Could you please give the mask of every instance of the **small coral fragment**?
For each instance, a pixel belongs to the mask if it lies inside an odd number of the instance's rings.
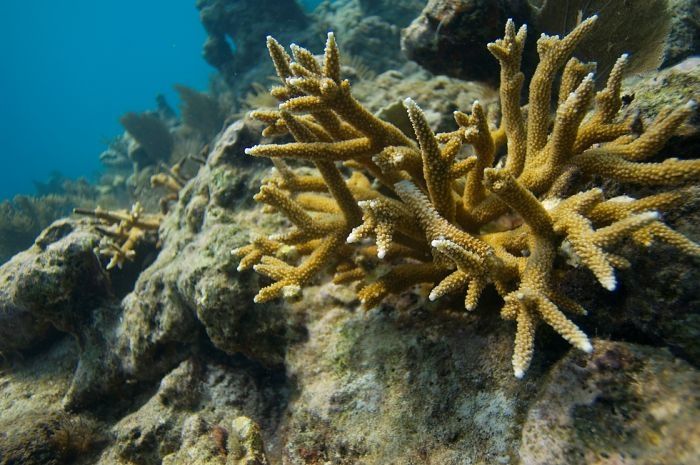
[[[163,214],[167,213],[172,202],[176,202],[179,198],[179,192],[190,178],[183,171],[183,167],[188,160],[191,160],[202,165],[206,163],[205,160],[194,156],[186,156],[170,167],[162,165],[163,171],[155,174],[150,177],[151,187],[163,187],[168,192],[159,201],[160,210]]]
[[[660,115],[642,134],[633,133],[633,121],[619,121],[621,81],[628,58],[625,54],[616,61],[604,89],[595,92],[595,65],[570,58],[577,44],[594,31],[597,16],[584,20],[564,38],[543,36],[536,42],[540,60],[530,82],[527,114],[520,99],[524,77],[520,66],[527,30],[508,20],[504,37],[487,46],[501,64],[501,126],[492,128],[483,107],[475,101],[469,113],[455,112],[456,131],[435,134],[419,106],[408,97],[403,103],[415,133],[415,141],[405,136],[397,127],[374,116],[351,95],[349,82],[340,78],[340,57],[334,35],[329,33],[322,62],[307,50],[293,44],[291,56],[270,36],[266,43],[282,85],[271,92],[280,102],[278,109],[253,112],[253,116],[266,124],[265,135],[290,134],[295,142],[259,145],[247,149],[249,155],[273,159],[276,169],[255,198],[270,210],[287,218],[293,229],[260,239],[233,252],[241,258],[239,269],[253,268],[273,281],[255,297],[257,303],[280,297],[299,297],[303,287],[323,271],[332,271],[336,283],[358,282],[358,297],[366,308],[378,305],[389,295],[402,293],[418,283],[432,286],[428,299],[436,301],[462,293],[466,310],[475,310],[484,289],[492,284],[503,299],[502,318],[515,321],[515,340],[512,360],[515,377],[523,377],[532,360],[536,328],[542,321],[575,347],[588,353],[593,349],[588,338],[567,315],[584,315],[586,310],[560,292],[553,276],[568,265],[585,267],[608,290],[616,289],[616,270],[629,267],[629,261],[614,252],[615,244],[628,238],[645,247],[655,240],[666,242],[687,253],[699,255],[700,247],[662,222],[660,213],[698,194],[693,186],[700,178],[700,160],[649,161],[697,108],[694,102]],[[568,192],[575,173],[645,186],[669,186],[675,189],[638,199],[607,197],[601,187],[580,192]],[[293,158],[316,168],[300,175],[283,160]],[[551,111],[552,96],[558,96],[556,112]],[[558,94],[553,84],[562,73]],[[297,252],[293,255],[284,253],[290,246]],[[554,260],[561,254],[569,260]]]
[[[100,254],[111,257],[105,269],[109,270],[115,267],[122,268],[125,262],[134,260],[136,253],[136,249],[145,239],[147,234],[155,232],[159,229],[162,216],[156,215],[144,214],[142,206],[138,202],[132,206],[131,211],[105,211],[98,208],[94,210],[75,209],[74,213],[93,217],[99,221],[97,229],[108,238],[103,247],[99,250]]]

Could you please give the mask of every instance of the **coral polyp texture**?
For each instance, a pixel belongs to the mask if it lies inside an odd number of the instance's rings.
[[[564,38],[542,35],[537,44],[539,63],[530,81],[527,111],[520,104],[524,77],[519,68],[527,29],[508,21],[503,38],[487,45],[500,64],[500,125],[490,128],[484,108],[475,101],[469,113],[455,112],[456,131],[434,134],[417,104],[409,98],[403,102],[415,132],[415,140],[369,112],[351,95],[349,82],[341,79],[339,53],[333,33],[329,33],[322,62],[306,49],[291,45],[292,57],[270,36],[266,43],[282,84],[270,91],[280,102],[277,110],[252,112],[253,117],[266,123],[265,136],[290,134],[296,142],[251,146],[248,155],[271,158],[276,169],[255,197],[267,211],[285,216],[292,228],[235,250],[241,270],[251,268],[273,280],[256,295],[256,302],[298,297],[302,288],[323,271],[330,270],[336,283],[358,282],[358,297],[367,309],[377,305],[391,294],[398,294],[419,283],[431,286],[430,301],[463,294],[466,310],[476,309],[483,290],[492,285],[504,301],[501,317],[517,322],[512,362],[515,376],[521,378],[531,363],[536,327],[543,321],[579,350],[592,351],[590,340],[567,315],[586,314],[582,306],[559,291],[554,274],[569,266],[585,266],[608,291],[616,288],[615,270],[629,267],[629,262],[612,248],[624,238],[646,247],[654,241],[666,242],[689,254],[700,255],[700,247],[662,222],[660,213],[696,194],[695,184],[700,177],[700,160],[666,159],[660,162],[648,162],[696,108],[694,102],[663,112],[640,134],[638,121],[619,119],[621,82],[628,56],[619,57],[603,89],[596,92],[594,65],[570,57],[577,44],[594,31],[596,16],[584,20]],[[574,178],[592,185],[610,181],[663,188],[663,192],[637,199],[626,196],[606,197],[601,186],[571,193]],[[293,168],[284,159],[303,160],[316,168]],[[551,112],[555,81],[561,72],[556,111]]]

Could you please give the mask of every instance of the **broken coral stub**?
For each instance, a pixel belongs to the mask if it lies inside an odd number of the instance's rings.
[[[589,268],[601,285],[611,290],[616,286],[615,270],[629,266],[628,260],[612,251],[615,243],[628,238],[645,247],[655,240],[669,243],[689,254],[700,255],[700,247],[662,222],[658,212],[682,203],[700,177],[700,160],[667,159],[659,163],[648,162],[696,107],[695,102],[661,113],[643,134],[634,134],[631,121],[618,121],[621,81],[628,57],[624,54],[617,61],[603,90],[595,92],[594,65],[570,57],[577,44],[594,30],[597,16],[582,22],[564,38],[542,35],[537,44],[540,60],[530,82],[527,113],[522,110],[520,98],[524,77],[519,68],[527,29],[507,22],[504,37],[487,46],[501,64],[500,85],[501,124],[490,128],[483,107],[475,101],[470,114],[455,112],[457,131],[434,134],[420,108],[410,98],[403,102],[415,132],[417,144],[394,126],[372,115],[351,95],[349,82],[341,79],[339,54],[333,33],[329,34],[322,63],[307,49],[292,45],[292,57],[270,36],[266,44],[282,84],[270,91],[280,102],[278,110],[252,112],[254,117],[268,124],[264,135],[291,134],[296,142],[253,146],[245,151],[252,156],[271,158],[277,169],[255,197],[268,211],[283,214],[294,227],[273,236],[260,238],[233,252],[240,257],[239,269],[253,268],[274,282],[258,291],[256,302],[300,296],[302,287],[323,270],[333,269],[335,283],[359,282],[358,296],[366,308],[375,306],[385,298],[419,283],[432,284],[431,300],[463,292],[467,311],[475,308],[484,288],[492,284],[505,301],[500,315],[517,323],[512,361],[515,375],[522,378],[531,361],[537,324],[547,323],[575,347],[591,352],[590,339],[564,314],[585,314],[583,307],[557,290],[553,278],[558,253],[569,253],[572,262]],[[624,197],[607,198],[601,187],[570,194],[571,179],[576,174],[669,189],[640,199]],[[315,174],[300,174],[284,162],[285,157],[315,164]],[[555,115],[550,110],[555,78],[562,70]],[[351,174],[348,178],[335,164],[342,161]],[[384,262],[386,273],[376,272]]]

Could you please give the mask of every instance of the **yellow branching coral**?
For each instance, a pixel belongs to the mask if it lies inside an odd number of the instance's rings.
[[[189,155],[182,158],[171,167],[161,163],[162,171],[151,176],[150,180],[151,186],[155,188],[160,187],[164,188],[167,192],[164,196],[159,199],[160,210],[164,215],[168,212],[170,204],[178,200],[180,191],[192,176],[187,174],[182,170],[187,160],[191,160],[202,165],[206,163],[205,159],[195,156]]]
[[[134,260],[137,248],[145,239],[147,234],[157,232],[160,226],[162,216],[156,215],[144,214],[143,207],[137,203],[132,206],[130,211],[123,210],[117,211],[106,211],[99,208],[92,210],[75,208],[74,213],[93,217],[99,222],[97,229],[108,239],[99,251],[100,254],[111,258],[106,267],[107,271],[115,267],[122,268],[125,262]]]
[[[700,177],[700,160],[669,160],[649,162],[696,106],[693,102],[662,114],[640,135],[633,132],[631,121],[619,121],[621,81],[628,56],[619,57],[603,89],[595,92],[594,65],[570,57],[577,44],[594,30],[596,16],[583,21],[565,38],[543,36],[537,41],[540,61],[530,82],[528,109],[524,113],[520,98],[524,77],[519,68],[527,30],[508,20],[504,37],[487,46],[501,64],[501,124],[491,129],[482,106],[476,101],[469,114],[455,112],[456,131],[434,134],[419,106],[409,98],[403,102],[415,132],[415,141],[369,112],[351,95],[349,82],[340,79],[339,54],[333,33],[328,35],[323,61],[294,44],[291,56],[271,37],[266,45],[282,83],[270,92],[280,101],[278,109],[255,112],[251,115],[267,124],[265,135],[290,134],[295,142],[253,146],[246,153],[273,159],[276,169],[255,197],[271,211],[284,215],[294,227],[290,231],[257,240],[233,252],[241,258],[240,269],[253,268],[274,282],[257,293],[256,302],[299,295],[302,287],[323,270],[335,271],[335,283],[359,282],[358,298],[369,308],[417,283],[433,285],[429,297],[433,301],[451,294],[463,294],[466,310],[474,310],[484,289],[492,284],[503,299],[502,317],[515,321],[514,375],[522,378],[531,361],[537,324],[545,322],[579,350],[592,351],[590,340],[566,314],[585,314],[583,307],[559,292],[553,278],[556,255],[564,254],[569,264],[588,268],[606,290],[616,288],[615,270],[630,266],[628,260],[610,250],[621,239],[630,238],[641,246],[659,240],[700,256],[700,247],[660,221],[660,212],[683,201]],[[674,190],[638,199],[619,197],[607,199],[600,187],[571,195],[567,190],[574,173],[648,186],[671,186]],[[282,159],[296,159],[316,167],[299,175]],[[554,81],[561,71],[562,77],[553,112]]]

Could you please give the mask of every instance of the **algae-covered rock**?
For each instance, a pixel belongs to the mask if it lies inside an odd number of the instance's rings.
[[[48,333],[51,326],[63,331],[77,334],[92,310],[110,293],[111,285],[94,250],[100,244],[101,236],[85,221],[59,220],[46,229],[37,239],[33,247],[18,254],[0,268],[0,352],[25,349],[42,340]]]
[[[173,453],[163,456],[162,465],[225,465],[227,452],[226,447],[226,438],[219,439],[219,435],[224,433],[216,433],[217,430],[212,428],[200,415],[195,414],[185,419],[183,423],[181,435],[182,441],[180,449]]]
[[[195,414],[185,420],[182,431],[182,446],[178,451],[163,458],[163,465],[268,465],[261,434],[259,426],[249,418],[242,416],[236,418],[225,427],[220,425],[209,425],[201,415]]]
[[[74,416],[61,412],[47,412],[28,412],[21,421],[12,425],[12,430],[0,440],[0,464],[5,465],[21,464],[26,465],[46,465],[87,464],[94,459],[94,447],[102,441],[102,433],[97,429],[101,426],[88,419],[78,416]]]
[[[245,73],[257,64],[260,50],[259,46],[268,34],[289,38],[303,34],[310,22],[299,5],[295,0],[198,0],[195,5],[200,12],[200,19],[207,33],[207,39],[203,49],[203,56],[210,65],[218,69],[228,83],[233,88]]]
[[[249,274],[241,275],[236,269],[237,263],[231,252],[254,233],[256,218],[240,208],[246,206],[259,180],[259,166],[243,159],[244,144],[250,143],[250,131],[244,123],[238,122],[224,132],[209,158],[209,162],[181,192],[178,204],[164,220],[160,232],[162,248],[155,262],[141,274],[132,292],[122,302],[123,314],[117,333],[117,350],[126,372],[140,379],[151,379],[183,359],[205,334],[215,347],[230,354],[241,352],[267,365],[281,365],[287,335],[284,313],[279,303],[256,307],[252,302],[255,276]]]
[[[510,360],[512,339],[508,325],[498,320],[492,309],[468,316],[446,313],[427,308],[421,298],[405,296],[389,306],[367,312],[348,309],[343,288],[328,286],[306,290],[302,306],[308,320],[308,341],[291,346],[287,360],[289,374],[296,380],[298,393],[290,403],[284,426],[284,463],[394,464],[417,463],[515,463],[520,437],[520,418],[524,415],[542,369],[542,359],[538,355],[526,381],[520,383],[511,375]]]
[[[580,464],[607,463],[604,457],[637,457],[632,463],[694,463],[700,429],[696,416],[700,404],[697,392],[700,371],[658,348],[598,340],[592,356],[556,343],[550,330],[542,340],[549,350],[539,351],[525,380],[516,381],[509,370],[512,347],[509,324],[498,319],[491,309],[481,307],[473,316],[445,313],[426,307],[419,296],[404,296],[387,306],[364,313],[349,311],[343,289],[331,285],[307,290],[303,308],[308,317],[309,340],[291,346],[287,360],[288,372],[297,382],[297,394],[291,401],[281,430],[284,434],[283,462],[292,464],[317,463],[363,464],[564,463]],[[679,460],[663,462],[663,455]],[[674,443],[681,449],[672,452]]]
[[[286,388],[280,378],[269,377],[265,372],[244,361],[224,364],[192,358],[183,362],[163,378],[156,392],[148,395],[140,407],[117,422],[112,429],[113,440],[96,464],[155,463],[173,465],[207,464],[264,465],[264,460],[258,463],[242,461],[245,456],[264,456],[261,431],[268,435],[275,429],[286,401]],[[261,418],[263,423],[259,427],[251,418]]]
[[[78,356],[77,346],[73,338],[65,337],[45,346],[41,352],[22,358],[14,358],[10,368],[8,359],[0,374],[0,457],[1,465],[56,465],[73,464],[80,465],[94,463],[97,454],[107,441],[104,425],[89,414],[74,414],[61,409],[61,399],[69,385]]]
[[[434,73],[464,79],[496,81],[499,73],[498,63],[487,50],[485,44],[494,40],[502,35],[502,26],[510,17],[518,24],[529,23],[530,11],[527,1],[517,0],[498,1],[482,0],[429,0],[421,13],[409,26],[402,31],[401,46],[407,57]]]
[[[140,258],[120,270],[106,271],[98,250],[105,239],[90,220],[65,219],[55,222],[38,237],[33,247],[19,254],[0,268],[0,353],[11,355],[15,352],[39,347],[58,331],[71,334],[78,342],[81,350],[78,364],[70,387],[64,393],[65,406],[76,407],[89,400],[96,401],[105,392],[118,390],[120,381],[117,372],[118,363],[112,350],[113,330],[122,310],[115,302],[118,294],[125,288],[130,288],[141,263]]]
[[[669,0],[668,7],[671,14],[671,30],[668,38],[665,44],[662,67],[666,67],[680,62],[686,58],[693,55],[697,55],[700,50],[700,24],[697,20],[698,10],[699,6],[697,0]]]
[[[253,421],[249,418],[241,416],[234,419],[231,426],[227,448],[229,452],[227,460],[227,464],[232,465],[267,465],[268,463],[264,448],[260,427]]]
[[[32,346],[44,339],[52,327],[76,336],[81,348],[80,358],[71,385],[65,394],[64,405],[73,409],[85,409],[121,392],[134,392],[141,382],[153,382],[203,346],[215,348],[231,355],[242,353],[267,366],[281,367],[288,342],[299,336],[288,326],[283,305],[276,303],[257,307],[252,301],[258,278],[252,273],[239,274],[230,251],[243,244],[257,230],[265,227],[256,215],[246,210],[262,172],[260,164],[243,155],[244,148],[256,142],[250,122],[239,122],[223,133],[211,154],[209,164],[180,192],[178,204],[163,221],[158,235],[161,248],[155,261],[143,271],[131,269],[105,271],[96,250],[104,238],[89,220],[58,222],[42,234],[34,247],[19,255],[0,270],[3,286],[0,292],[2,344],[0,349],[3,353]]]
[[[640,115],[642,122],[646,125],[665,108],[674,108],[685,104],[692,99],[697,100],[700,95],[700,57],[691,57],[671,67],[658,72],[639,74],[630,74],[625,81],[625,95],[631,101],[626,110],[624,116]],[[679,129],[675,137],[670,140],[664,152],[680,157],[692,158],[700,152],[700,112],[696,111]]]
[[[700,462],[700,394],[700,373],[689,365],[673,357],[666,351],[637,345],[606,341],[596,341],[592,357],[573,351],[553,367],[543,383],[536,400],[528,412],[523,427],[520,455],[521,462],[531,465],[562,463],[574,465],[623,463],[632,465],[643,464],[657,464],[678,465]]]
[[[420,105],[431,127],[438,131],[452,131],[456,126],[453,115],[454,111],[470,108],[474,101],[478,100],[495,115],[497,110],[493,104],[497,99],[497,91],[484,83],[463,81],[445,76],[434,76],[412,63],[408,63],[399,69],[384,72],[372,80],[361,80],[353,86],[354,93],[363,105],[386,121],[390,121],[410,137],[414,137],[414,132],[402,102],[408,94]]]

